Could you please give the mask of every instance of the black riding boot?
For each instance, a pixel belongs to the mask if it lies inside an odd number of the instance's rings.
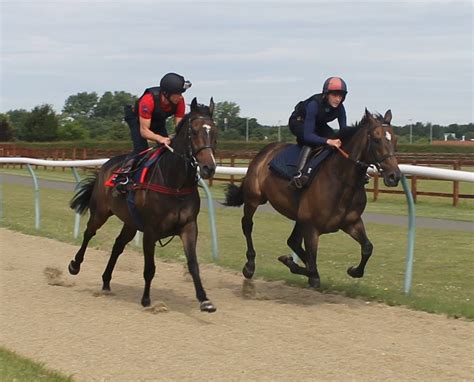
[[[302,171],[306,164],[308,158],[311,151],[311,147],[309,146],[303,146],[300,153],[298,161],[297,170],[297,172],[290,182],[290,185],[295,187],[295,188],[299,189],[303,188],[306,184],[309,178],[307,175],[302,173]]]

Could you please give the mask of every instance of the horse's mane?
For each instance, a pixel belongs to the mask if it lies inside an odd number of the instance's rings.
[[[364,127],[367,125],[368,121],[368,116],[364,115],[362,119],[349,127],[343,131],[340,131],[338,134],[339,140],[340,138],[342,142],[346,142],[350,140],[354,135]],[[378,121],[382,123],[384,122],[384,119],[382,115],[378,113],[374,113],[376,114],[372,114],[372,117]]]
[[[178,135],[181,130],[182,126],[183,126],[188,123],[191,116],[191,114],[195,114],[212,117],[209,106],[207,106],[203,104],[197,104],[196,108],[191,112],[187,113],[176,127],[176,134]]]

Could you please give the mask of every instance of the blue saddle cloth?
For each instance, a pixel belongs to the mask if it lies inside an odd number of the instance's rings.
[[[289,180],[296,174],[298,160],[301,149],[300,145],[291,145],[281,151],[269,164],[270,170],[275,174]],[[303,171],[304,174],[308,175],[311,182],[321,164],[333,151],[330,147],[325,147],[320,151],[309,159]]]

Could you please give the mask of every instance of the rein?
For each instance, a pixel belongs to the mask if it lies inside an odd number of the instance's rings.
[[[394,154],[388,154],[382,157],[383,158],[378,158],[375,152],[373,151],[371,143],[371,139],[369,139],[368,147],[367,150],[372,156],[374,160],[373,166],[374,165],[380,172],[381,168],[381,163],[387,159],[396,155]],[[371,166],[372,164],[357,159],[357,160],[353,159],[350,154],[345,151],[341,148],[340,147],[336,147],[338,151],[344,158],[348,159],[365,170]],[[382,128],[383,127],[389,126],[386,124],[382,124]]]

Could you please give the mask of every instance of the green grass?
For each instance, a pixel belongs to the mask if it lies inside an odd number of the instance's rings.
[[[452,198],[442,197],[419,196],[416,205],[416,216],[421,217],[441,218],[454,220],[469,221],[474,221],[474,199],[461,199],[458,207],[452,207]],[[408,213],[408,209],[405,195],[379,194],[379,200],[374,203],[372,193],[367,192],[368,202],[366,209],[367,212],[388,214],[406,216]],[[74,177],[70,169],[63,170],[59,168],[44,170],[41,166],[35,171],[39,179],[59,181],[75,182]],[[452,182],[439,180],[419,180],[418,191],[452,192]],[[215,182],[210,189],[214,198],[218,200],[224,199],[225,193],[225,187],[228,182]],[[14,168],[1,168],[0,174],[6,174],[26,176],[30,176],[26,169]],[[462,193],[474,195],[474,183],[464,182],[460,182],[460,192]],[[84,170],[80,170],[79,175],[83,178],[88,172]],[[401,184],[395,189],[403,191]],[[201,195],[205,197],[205,193],[201,189]],[[367,187],[372,187],[372,183],[369,183]],[[380,188],[386,188],[384,185]]]
[[[31,361],[19,355],[4,348],[0,347],[0,380],[6,382],[12,382],[16,381],[27,382],[45,381],[46,382],[65,382],[72,381],[72,377],[67,377],[59,373],[47,370],[42,364]]]
[[[346,295],[396,305],[405,305],[415,309],[474,319],[474,307],[472,299],[474,288],[469,270],[474,268],[474,240],[470,232],[446,231],[420,228],[416,230],[412,293],[407,297],[403,292],[407,235],[405,227],[367,223],[367,232],[375,248],[364,278],[359,280],[352,279],[346,275],[346,268],[359,262],[360,246],[343,232],[320,237],[318,260],[323,292],[342,293]],[[3,227],[34,235],[39,235],[79,245],[81,239],[73,240],[74,213],[67,206],[72,193],[56,190],[41,193],[41,231],[34,230],[33,203],[33,191],[28,187],[16,185],[4,185],[4,217],[1,223]],[[271,280],[283,280],[292,285],[306,286],[306,279],[293,275],[275,259],[280,255],[289,253],[286,240],[294,224],[275,213],[260,211],[255,215],[254,238],[257,255],[257,269],[256,276]],[[240,229],[241,209],[216,209],[219,252],[219,265],[240,271],[245,261],[245,241]],[[109,251],[122,224],[113,216],[91,242],[92,246]],[[199,218],[200,231],[198,249],[201,262],[212,262],[211,249],[211,239],[207,213],[203,211]],[[176,261],[185,261],[180,240],[176,239],[165,248],[157,248],[157,255]],[[81,220],[83,231],[87,217]],[[140,251],[132,241],[131,248]]]

